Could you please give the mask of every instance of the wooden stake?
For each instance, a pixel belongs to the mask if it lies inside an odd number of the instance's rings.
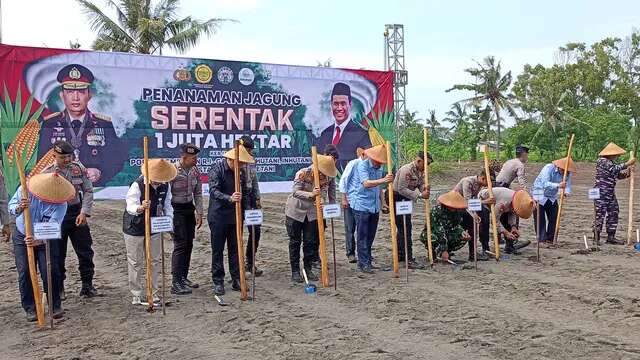
[[[337,290],[337,271],[336,252],[335,231],[334,224],[334,220],[333,217],[330,221],[331,229],[333,253],[333,263],[334,283],[334,290]]]
[[[51,258],[50,239],[45,240],[45,245],[47,269],[47,294],[48,310],[50,321],[50,328],[53,329],[54,327],[53,309],[54,305],[53,306],[52,287],[52,281]]]
[[[409,274],[408,253],[408,241],[407,237],[406,216],[408,215],[402,215],[403,221],[403,225],[404,245],[404,252],[405,268],[406,282],[409,283]]]
[[[252,277],[251,298],[252,303],[255,299],[255,286],[256,258],[255,259],[256,252],[256,245],[255,240],[256,226],[252,225],[251,237],[252,253]]]
[[[558,206],[558,210],[554,235],[554,245],[557,245],[560,226],[561,214],[562,216],[563,202],[565,193],[565,189],[561,189],[559,201]],[[568,148],[567,155],[565,163],[565,168],[563,174],[562,182],[566,182],[568,172],[569,164],[569,160],[571,157],[571,153],[575,135],[572,133],[570,140]]]
[[[395,208],[393,187],[393,183],[389,183],[387,186],[389,209],[390,228],[392,245],[392,253],[393,269],[394,277],[399,277],[398,251],[397,244],[397,229],[395,219]],[[393,160],[391,154],[391,145],[389,141],[386,142],[387,162],[387,171],[388,175],[393,175]]]
[[[163,316],[166,316],[166,303],[165,299],[166,295],[166,287],[165,264],[165,256],[164,237],[164,233],[160,233],[161,249],[161,279],[162,283],[161,286],[162,286],[161,290],[162,296],[161,303]]]
[[[432,234],[430,216],[430,200],[425,198],[425,217],[427,232],[427,257],[431,266],[433,266],[432,243],[431,244]],[[429,178],[428,151],[428,129],[424,127],[423,132],[424,138],[423,147],[423,151],[425,155],[424,175],[425,179],[425,187],[429,187]]]
[[[240,273],[240,299],[245,302],[248,298],[247,287],[245,275],[244,252],[242,225],[243,218],[242,213],[241,202],[236,202],[235,205],[236,235],[238,264]],[[239,157],[240,159],[239,143],[237,140],[234,145],[234,156],[235,158],[233,162],[235,192],[241,192],[240,175],[240,164]],[[248,196],[248,194],[242,194],[242,196]]]
[[[541,238],[540,225],[540,218],[541,214],[540,209],[540,204],[537,200],[536,203],[536,223],[537,245],[537,261],[540,262],[540,242]]]
[[[146,289],[148,306],[147,311],[152,313],[154,310],[153,293],[152,284],[153,268],[152,264],[151,243],[150,208],[146,208],[144,213],[145,225],[145,251],[146,259],[145,257],[146,271]],[[149,159],[148,152],[148,138],[146,135],[143,139],[143,145],[144,165],[143,165],[145,189],[144,200],[149,202],[150,185],[148,163]]]
[[[318,229],[321,265],[321,274],[320,281],[325,288],[330,286],[329,280],[327,259],[326,254],[326,247],[324,223],[321,200],[321,194],[317,194],[315,201],[317,220],[317,225]],[[314,187],[320,189],[320,174],[318,165],[317,148],[312,145],[312,159],[313,165]]]
[[[497,228],[497,221],[496,217],[495,204],[490,204],[491,219],[491,223],[493,235],[494,245],[494,250],[496,261],[500,261],[500,251],[498,235]],[[487,145],[484,145],[483,151],[484,155],[484,160],[485,174],[489,196],[491,198],[493,198],[492,183],[489,167],[489,159]]]
[[[634,194],[635,172],[633,169],[630,173],[629,194],[629,214],[628,218],[627,239],[627,245],[631,245],[632,241],[633,225],[633,218]],[[635,151],[631,150],[631,159],[635,158]]]
[[[479,224],[474,219],[473,224],[474,230],[474,234],[473,238],[474,244],[473,248],[474,250],[474,264],[476,273],[478,269],[477,264],[477,245],[479,234]]]
[[[44,310],[36,266],[34,250],[32,246],[27,246],[27,253],[29,272],[33,293],[37,319],[37,325],[41,328],[45,326],[45,319]],[[29,200],[29,198],[23,164],[21,154],[16,152],[16,163],[20,179],[21,187],[21,198]],[[31,215],[28,207],[23,210],[26,236],[31,237],[33,236]]]

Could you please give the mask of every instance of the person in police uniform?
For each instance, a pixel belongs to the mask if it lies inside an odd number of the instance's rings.
[[[81,163],[72,160],[74,148],[67,141],[56,141],[52,147],[55,154],[55,163],[43,169],[41,173],[57,173],[62,176],[72,184],[76,191],[75,195],[67,204],[67,209],[61,227],[61,240],[57,242],[59,251],[59,266],[61,277],[60,296],[64,300],[64,283],[66,270],[65,265],[67,250],[68,239],[70,239],[78,259],[79,269],[82,285],[80,296],[90,298],[99,294],[93,285],[94,269],[92,243],[92,238],[87,220],[91,215],[93,202],[93,187],[88,178],[87,171]]]
[[[86,168],[87,174],[94,186],[103,186],[122,169],[124,162],[128,157],[127,147],[117,135],[109,117],[91,112],[88,108],[88,104],[91,99],[91,87],[94,77],[90,70],[80,64],[71,64],[62,68],[57,75],[57,79],[61,86],[59,95],[65,107],[62,112],[55,112],[44,117],[39,137],[39,150],[38,159],[41,159],[55,142],[61,140],[69,142],[73,148],[73,160],[82,163]]]
[[[172,206],[174,210],[174,248],[172,256],[172,274],[173,278],[171,292],[177,295],[183,295],[192,293],[191,288],[199,288],[198,284],[191,281],[187,278],[196,228],[201,228],[203,217],[202,187],[201,174],[197,166],[197,155],[201,150],[191,143],[181,144],[181,154],[180,161],[174,164],[177,170],[177,176],[170,182],[172,195]]]

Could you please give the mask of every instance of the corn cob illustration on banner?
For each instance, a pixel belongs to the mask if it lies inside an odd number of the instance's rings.
[[[31,170],[29,174],[29,177],[38,174],[47,167],[55,162],[55,152],[51,148],[36,164]]]
[[[17,152],[23,155],[25,159],[31,159],[36,149],[40,127],[40,123],[35,119],[30,119],[27,123],[19,132],[12,143],[8,147],[6,152],[8,164],[13,165],[14,152]]]

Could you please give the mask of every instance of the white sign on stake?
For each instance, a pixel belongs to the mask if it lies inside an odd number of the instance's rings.
[[[468,202],[468,209],[472,211],[481,211],[482,209],[482,205],[480,199],[469,199]]]
[[[595,200],[600,199],[600,189],[598,188],[592,188],[588,190],[588,198],[592,200]]]
[[[35,240],[46,240],[61,239],[61,224],[54,222],[37,222],[33,224],[34,236]]]
[[[396,214],[399,215],[407,215],[412,214],[413,207],[411,206],[413,205],[412,201],[400,201],[396,202]]]
[[[167,216],[159,216],[155,217],[150,217],[151,223],[151,233],[172,232],[173,230],[173,221],[171,217]]]
[[[542,189],[533,189],[532,193],[533,199],[539,202],[543,200],[544,196],[544,190]]]
[[[327,219],[337,218],[341,216],[341,209],[340,204],[334,203],[336,204],[327,204],[323,205],[323,217]]]
[[[245,210],[244,216],[246,217],[244,219],[245,225],[250,226],[261,225],[263,222],[263,214],[262,210],[258,209],[254,209],[256,210]]]

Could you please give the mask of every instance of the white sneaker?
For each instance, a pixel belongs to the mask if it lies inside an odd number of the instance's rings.
[[[140,296],[133,296],[131,304],[134,305],[141,305],[141,300]]]
[[[158,306],[155,304],[160,304],[161,302],[160,298],[157,295],[153,295],[153,298],[154,306]]]

